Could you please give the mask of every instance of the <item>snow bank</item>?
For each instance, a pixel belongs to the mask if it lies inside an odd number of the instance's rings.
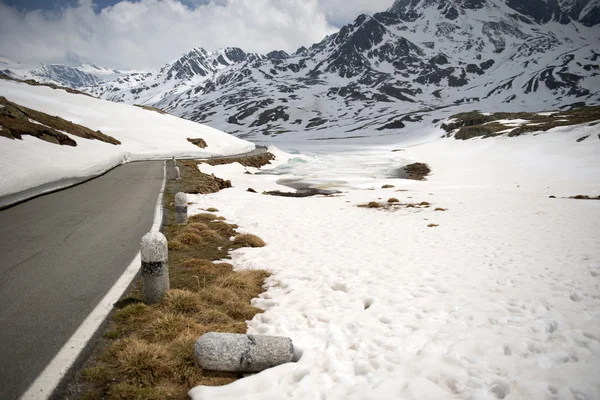
[[[45,191],[71,184],[76,181],[100,174],[123,162],[166,158],[171,156],[182,157],[205,157],[243,153],[255,149],[253,144],[212,128],[186,120],[137,107],[105,101],[82,95],[76,95],[42,86],[34,86],[8,81],[0,80],[0,95],[18,104],[52,115],[57,115],[65,119],[112,136],[121,141],[122,145],[116,146],[98,141],[73,137],[78,143],[77,147],[60,146],[27,136],[20,140],[12,140],[0,137],[0,157],[2,161],[2,173],[0,177],[0,197],[21,192],[44,185]],[[202,149],[188,142],[186,138],[202,138],[208,143],[208,148]]]
[[[386,179],[386,174],[369,162],[361,172],[355,166],[374,158],[374,152],[290,157],[287,164],[273,167],[274,175],[248,175],[242,166],[200,167],[232,181],[234,187],[215,194],[190,197],[192,214],[208,207],[217,207],[229,222],[239,224],[240,230],[257,234],[268,243],[264,248],[240,249],[231,253],[235,269],[265,268],[274,272],[267,282],[267,291],[252,303],[266,311],[249,322],[248,333],[290,336],[302,356],[297,363],[283,365],[223,387],[196,387],[189,393],[194,400],[247,399],[506,399],[549,399],[600,398],[600,241],[600,201],[550,199],[548,195],[600,194],[600,142],[596,133],[580,143],[575,140],[593,131],[590,127],[559,128],[536,136],[462,141],[442,139],[396,153],[381,147],[380,160],[398,157],[398,163],[421,161],[431,164],[434,174],[425,182]],[[275,187],[277,179],[297,177],[314,181],[334,175],[339,179],[335,187],[344,191],[339,197],[281,198],[245,192],[249,186],[259,191]],[[394,211],[357,208],[357,204],[396,197],[403,203],[431,202],[431,208],[400,208]],[[347,179],[333,171],[335,159]],[[382,184],[392,182],[396,188],[381,189]]]

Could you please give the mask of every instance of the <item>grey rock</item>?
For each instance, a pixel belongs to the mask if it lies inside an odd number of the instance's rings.
[[[201,367],[207,370],[245,373],[258,372],[286,363],[293,362],[293,344],[291,339],[286,337],[219,333],[211,332],[203,335],[196,341],[194,349],[195,356]]]
[[[168,291],[170,287],[168,267],[168,246],[166,238],[161,232],[148,232],[142,239],[141,244],[141,266],[143,282],[142,295],[144,303],[151,304],[158,302],[163,295]]]

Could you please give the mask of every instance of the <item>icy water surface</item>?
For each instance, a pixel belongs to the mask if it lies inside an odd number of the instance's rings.
[[[297,189],[303,187],[308,187],[322,189],[332,189],[346,187],[364,186],[373,180],[406,178],[406,174],[402,168],[411,162],[402,156],[402,152],[392,152],[392,148],[380,147],[368,149],[337,146],[339,147],[328,146],[330,147],[316,147],[304,149],[300,152],[296,151],[291,154],[297,154],[285,164],[263,172],[260,174],[280,175],[286,179],[281,179],[278,183]]]

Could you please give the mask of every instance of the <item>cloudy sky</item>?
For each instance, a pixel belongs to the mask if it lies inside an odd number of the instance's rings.
[[[372,14],[390,7],[394,0],[129,0],[0,0],[0,56],[26,63],[51,62],[76,64],[83,61],[115,68],[144,68],[161,66],[196,46],[200,46],[210,50],[230,46],[239,47],[248,52],[264,53],[277,49],[294,52],[299,46],[308,46],[321,40],[326,35],[332,33],[362,13]]]

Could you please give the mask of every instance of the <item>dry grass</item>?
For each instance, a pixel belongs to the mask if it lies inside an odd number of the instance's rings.
[[[208,208],[206,211],[210,213],[218,212],[219,210],[217,208],[211,207],[212,208]]]
[[[214,214],[210,213],[201,213],[192,216],[188,218],[188,222],[191,223],[199,222],[203,223],[210,222],[214,221],[218,219],[218,216]]]
[[[167,115],[169,114],[163,110],[159,108],[146,105],[136,104],[134,104],[134,106],[150,111],[156,112],[160,114]]]
[[[437,227],[440,225],[438,224],[434,224],[432,223],[426,226],[431,227]]]
[[[438,208],[440,207],[434,209],[436,210],[433,211],[443,211],[441,212],[446,211],[448,210],[444,208]]]
[[[78,398],[101,399],[186,399],[188,390],[197,385],[225,385],[239,378],[238,374],[204,371],[198,366],[193,354],[193,343],[203,334],[209,331],[243,333],[247,330],[246,322],[262,311],[249,303],[263,291],[264,280],[270,275],[265,270],[234,271],[231,264],[212,262],[228,258],[228,250],[244,246],[265,245],[261,239],[253,235],[236,233],[236,225],[226,223],[214,214],[204,213],[190,217],[187,227],[174,224],[173,194],[181,190],[178,182],[170,182],[164,198],[166,221],[163,231],[169,242],[169,269],[171,289],[157,305],[146,305],[140,302],[142,288],[139,283],[126,299],[118,302],[124,306],[114,313],[109,324],[106,349],[83,372],[82,378],[88,390]],[[228,240],[235,235],[236,241]]]
[[[115,145],[119,145],[120,141],[99,131],[94,131],[88,128],[63,119],[57,116],[53,116],[28,108],[19,105],[9,101],[0,95],[0,127],[1,125],[0,135],[12,139],[22,139],[22,135],[29,135],[48,142],[60,145],[77,146],[76,141],[60,131],[79,137],[92,140],[98,140]]]
[[[255,235],[251,234],[240,234],[235,237],[233,244],[239,247],[254,247],[252,248],[260,247],[264,247],[266,244],[262,239]]]
[[[246,167],[252,167],[259,168],[265,165],[270,164],[270,161],[275,159],[275,156],[269,152],[250,157],[234,158],[218,158],[207,160],[201,161],[214,166],[219,165],[234,163],[239,163]]]
[[[200,148],[206,148],[208,145],[204,139],[200,138],[187,138],[187,141],[195,145]]]
[[[390,198],[386,201],[389,203],[399,203],[399,200],[396,198]]]
[[[600,200],[600,196],[595,197],[586,195],[575,195],[577,196],[572,196],[568,198],[571,199],[588,200]]]
[[[407,165],[404,169],[408,175],[408,179],[417,180],[425,180],[425,177],[429,175],[431,172],[429,165],[425,163],[421,163],[417,162],[412,164]]]
[[[179,191],[192,194],[205,194],[214,193],[232,186],[230,180],[224,180],[215,176],[202,173],[198,169],[199,161],[179,160],[178,164],[180,168],[181,178]]]
[[[382,186],[382,189],[394,188],[395,186],[390,184],[386,184]]]

